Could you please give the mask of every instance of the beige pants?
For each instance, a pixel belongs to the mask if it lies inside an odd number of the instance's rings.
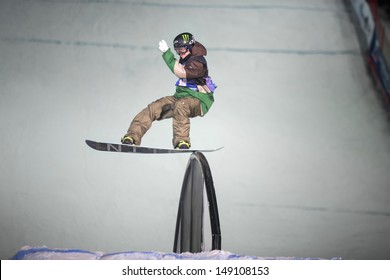
[[[196,117],[201,115],[201,104],[198,99],[190,97],[178,99],[172,96],[164,97],[155,101],[150,104],[138,114],[135,117],[131,123],[127,133],[127,135],[133,138],[135,145],[141,145],[141,139],[151,126],[153,121],[166,119],[168,118],[172,118],[173,130],[173,145],[175,148],[180,141],[185,141],[190,143],[190,118]]]

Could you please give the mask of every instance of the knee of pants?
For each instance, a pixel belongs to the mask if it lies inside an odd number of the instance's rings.
[[[155,101],[148,105],[148,108],[149,114],[153,120],[161,120],[163,119],[172,117],[172,108],[174,101],[167,97],[165,97]]]

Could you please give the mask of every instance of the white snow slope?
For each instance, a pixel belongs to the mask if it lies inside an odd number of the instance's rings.
[[[189,31],[207,47],[210,74],[219,86],[215,94],[215,103],[206,117],[192,120],[191,133],[193,148],[212,148],[224,145],[224,149],[206,156],[212,169],[219,207],[223,249],[240,255],[359,259],[390,259],[390,152],[389,121],[365,65],[350,15],[340,0],[292,0],[232,1],[202,0],[196,1],[106,0],[1,0],[0,8],[0,259],[10,258],[25,245],[107,252],[144,251],[171,252],[179,197],[188,155],[139,155],[96,152],[85,145],[84,139],[119,142],[134,115],[152,101],[173,93],[176,79],[162,60],[157,41],[164,39],[170,44],[179,32]],[[171,120],[155,123],[143,140],[146,146],[171,147]]]

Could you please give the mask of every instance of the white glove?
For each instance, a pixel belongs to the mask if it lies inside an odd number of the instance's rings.
[[[165,40],[161,40],[159,43],[159,50],[164,53],[169,49],[169,48]]]

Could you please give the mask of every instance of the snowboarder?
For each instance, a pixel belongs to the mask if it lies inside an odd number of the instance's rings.
[[[191,147],[189,134],[190,134],[190,119],[199,116],[203,116],[207,113],[214,101],[213,94],[216,86],[208,75],[208,70],[207,63],[204,57],[207,55],[207,50],[201,43],[197,42],[191,33],[185,32],[176,36],[173,42],[174,49],[180,57],[179,61],[176,60],[173,53],[164,40],[159,42],[159,50],[163,53],[162,56],[169,69],[179,78],[176,84],[176,91],[174,95],[161,98],[153,102],[135,116],[126,134],[122,137],[121,141],[123,144],[136,145],[140,145],[142,138],[151,126],[153,121],[172,118],[173,128],[173,147],[179,149],[188,149]]]

